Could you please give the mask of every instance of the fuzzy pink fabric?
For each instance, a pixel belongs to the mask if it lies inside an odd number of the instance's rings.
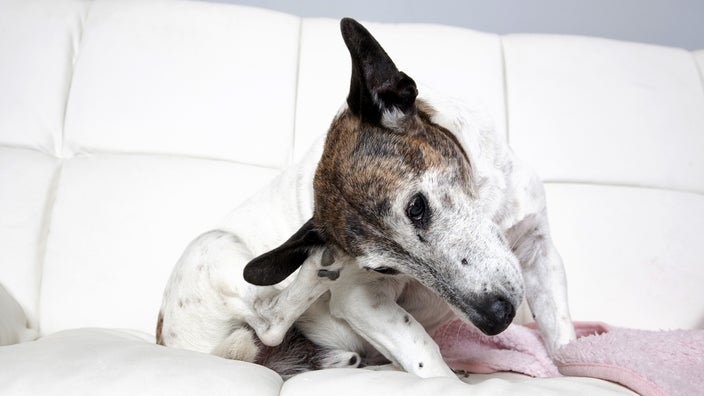
[[[536,330],[524,326],[514,325],[509,326],[505,331],[495,336],[486,336],[474,327],[457,319],[448,322],[432,331],[430,335],[438,343],[442,356],[451,368],[472,373],[491,373],[501,371],[511,371],[525,374],[535,377],[552,377],[559,376],[558,370],[548,355],[539,334]]]
[[[647,331],[612,327],[601,323],[587,322],[574,323],[578,339],[559,350],[555,357],[555,362],[549,357],[534,326],[512,325],[501,334],[491,337],[484,335],[475,328],[457,320],[453,320],[434,330],[431,334],[438,344],[445,360],[453,369],[476,373],[488,373],[500,371],[511,371],[538,377],[552,377],[561,375],[590,377],[604,379],[621,384],[645,396],[678,396],[704,394],[704,330]]]

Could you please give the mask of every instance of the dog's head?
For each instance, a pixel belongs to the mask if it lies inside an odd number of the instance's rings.
[[[497,334],[508,326],[522,297],[522,281],[516,260],[498,227],[483,212],[481,199],[477,195],[469,158],[453,134],[430,120],[435,111],[417,98],[416,84],[409,76],[399,71],[384,50],[365,28],[350,18],[341,21],[342,35],[352,57],[352,76],[346,108],[335,118],[330,128],[314,180],[314,217],[282,246],[253,260],[245,270],[245,279],[254,284],[266,285],[278,283],[298,268],[313,248],[326,245],[341,254],[352,256],[361,267],[390,275],[403,274],[414,278],[441,296],[458,314],[488,334]]]

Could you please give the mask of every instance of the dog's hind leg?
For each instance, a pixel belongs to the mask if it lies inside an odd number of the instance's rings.
[[[520,263],[524,279],[527,300],[540,331],[548,351],[551,356],[562,346],[575,339],[575,334],[569,312],[567,300],[566,280],[562,261],[550,237],[547,219],[544,213],[528,215],[507,231],[507,236]]]
[[[308,371],[329,368],[354,368],[359,366],[362,361],[358,353],[329,348],[316,344],[306,337],[295,325],[288,331],[280,344],[276,346],[266,346],[254,337],[252,338],[257,349],[256,357],[252,362],[270,368],[286,379],[294,375]]]
[[[269,295],[254,302],[254,316],[247,318],[247,322],[255,331],[264,345],[273,346],[280,344],[286,333],[293,324],[318,298],[328,291],[330,282],[336,280],[341,270],[325,261],[325,249],[316,249],[301,266],[293,281],[285,288],[278,293]]]

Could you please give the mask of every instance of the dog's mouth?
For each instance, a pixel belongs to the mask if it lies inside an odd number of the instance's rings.
[[[442,273],[434,266],[424,265],[422,273],[416,273],[414,278],[434,292],[448,304],[458,317],[478,328],[483,333],[490,336],[498,334],[505,330],[512,322],[516,314],[518,305],[522,299],[522,287],[508,278],[503,281],[492,282],[488,289],[483,292],[466,288],[467,284],[477,283],[478,280],[460,279],[464,278],[461,272],[447,273]]]

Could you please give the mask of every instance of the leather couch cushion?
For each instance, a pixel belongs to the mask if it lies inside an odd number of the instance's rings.
[[[52,197],[51,190],[56,182],[60,165],[58,160],[37,151],[18,148],[0,147],[0,239],[2,248],[0,248],[0,282],[20,305],[34,328],[38,326],[38,296],[42,273],[42,265],[47,234],[46,227],[47,216],[51,213]]]
[[[282,396],[328,395],[333,388],[335,396],[356,396],[361,394],[418,396],[437,395],[448,396],[452,395],[463,396],[470,394],[474,396],[491,395],[534,395],[538,396],[553,395],[636,395],[629,390],[612,383],[591,378],[562,377],[538,379],[511,373],[502,373],[489,375],[471,374],[462,380],[468,384],[446,378],[438,378],[422,379],[408,373],[396,371],[373,371],[361,369],[334,369],[306,373],[297,376],[285,382],[281,392]]]
[[[701,231],[704,227],[704,197],[699,194],[656,189],[615,186],[572,184],[547,184],[546,189],[550,222],[556,244],[559,248],[564,262],[568,281],[568,292],[572,317],[581,321],[596,320],[619,326],[646,329],[702,328],[704,324],[704,295],[701,291],[704,275],[701,269],[704,250]]]
[[[281,378],[271,370],[258,365],[219,358],[211,355],[161,346],[153,344],[153,337],[138,332],[103,329],[77,329],[54,334],[30,343],[19,344],[0,348],[0,366],[2,370],[0,377],[0,388],[5,396],[24,395],[145,395],[250,395],[255,396],[278,395],[282,384]]]
[[[288,164],[293,135],[300,18],[253,8],[202,2],[142,1],[95,1],[85,26],[67,110],[64,155],[69,156],[82,153],[119,152],[174,154],[229,160],[277,168]]]
[[[74,57],[77,53],[81,35],[81,26],[91,2],[76,0],[41,0],[35,1],[9,0],[3,2],[0,14],[0,25],[2,29],[0,36],[0,70],[2,93],[0,97],[0,143],[31,148],[55,155],[60,151],[65,109],[73,68]]]
[[[173,267],[190,241],[201,233],[213,228],[226,213],[268,182],[278,172],[271,169],[220,161],[158,156],[101,154],[64,160],[52,215],[41,287],[41,329],[44,334],[70,328],[89,326],[131,328],[153,333],[164,287]]]
[[[583,37],[524,35],[511,35],[503,38],[505,52],[510,143],[517,154],[534,167],[546,181],[568,181],[645,186],[704,192],[704,94],[701,77],[691,53],[680,49]]]

